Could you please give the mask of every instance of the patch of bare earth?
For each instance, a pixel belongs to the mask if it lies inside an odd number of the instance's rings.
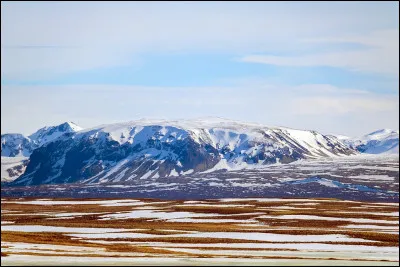
[[[397,216],[390,216],[399,211],[398,206],[375,203],[342,201],[334,199],[320,199],[297,201],[286,199],[279,201],[262,201],[241,199],[227,202],[216,200],[199,201],[196,205],[182,201],[165,201],[154,199],[137,199],[142,203],[130,206],[124,202],[114,206],[116,199],[54,199],[54,201],[85,201],[84,204],[70,204],[44,205],[28,203],[37,199],[2,198],[1,209],[6,212],[1,214],[2,221],[14,221],[13,225],[7,224],[8,229],[1,232],[1,241],[8,244],[2,246],[2,257],[13,254],[24,255],[55,256],[81,256],[83,255],[61,250],[45,251],[15,250],[12,243],[20,243],[54,245],[94,248],[99,249],[84,254],[85,257],[103,257],[104,252],[116,252],[106,257],[119,257],[117,253],[140,253],[150,257],[199,257],[204,258],[213,257],[273,259],[315,259],[310,251],[310,257],[273,256],[215,255],[207,254],[211,250],[232,251],[300,251],[295,248],[247,248],[229,247],[229,244],[307,244],[320,243],[333,245],[366,246],[392,249],[399,246]],[[299,236],[321,236],[337,234],[349,237],[349,241],[282,242],[278,240],[270,241],[252,240],[233,238],[188,237],[175,235],[189,233],[188,231],[200,233],[204,232],[265,233]],[[18,228],[12,231],[13,226],[20,227],[24,225],[83,228],[105,228],[126,229],[139,234],[149,234],[154,236],[135,238],[111,238],[105,234],[103,238],[90,239],[90,237],[79,238],[71,236],[71,233],[47,232],[24,232]],[[130,212],[141,209],[175,213],[189,212],[188,222],[176,222],[163,218],[112,218],[104,220],[108,215]],[[205,253],[190,253],[176,250],[180,245],[188,244]],[[175,250],[151,245],[159,242],[174,244]],[[354,229],[343,227],[348,225],[361,226],[367,227]],[[295,219],[285,219],[284,215],[296,215]],[[379,226],[383,229],[395,229],[389,233],[379,230]],[[334,251],[331,256],[325,259],[338,259]],[[372,222],[361,223],[356,219],[367,219]],[[352,238],[362,239],[366,242],[351,241]],[[107,200],[113,200],[113,205],[107,206]],[[91,203],[88,201],[101,201],[102,204]],[[306,216],[319,216],[311,220]],[[200,244],[212,244],[204,248]],[[139,257],[133,254],[123,257]],[[355,257],[354,261],[365,259]],[[228,223],[220,220],[233,220]],[[203,222],[204,218],[211,221]],[[70,214],[63,217],[63,213]],[[375,227],[368,228],[368,224]]]

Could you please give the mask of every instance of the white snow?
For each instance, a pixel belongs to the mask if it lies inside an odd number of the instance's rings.
[[[145,244],[149,246],[170,247],[210,247],[233,248],[244,248],[242,249],[250,248],[273,249],[296,249],[306,251],[333,251],[366,252],[387,253],[398,253],[398,247],[378,247],[374,246],[354,245],[325,244],[316,242],[317,243],[289,243],[285,244],[276,242],[277,243],[217,243],[205,244],[199,243],[195,244],[179,243],[155,242],[149,242]],[[132,242],[132,244],[143,244],[141,243],[136,243]]]
[[[117,232],[112,232],[92,233],[82,233],[84,232],[77,234],[67,234],[65,235],[81,238],[94,239],[113,238],[153,238],[160,237],[160,235],[156,235],[139,233],[135,233]]]
[[[104,265],[129,266],[136,265],[140,266],[147,265],[184,266],[189,266],[194,264],[211,266],[215,265],[232,266],[274,266],[281,265],[296,266],[300,265],[304,266],[317,265],[331,266],[344,265],[354,265],[367,266],[372,264],[376,264],[376,261],[371,261],[365,260],[361,261],[347,260],[326,260],[304,259],[273,259],[269,260],[253,258],[252,259],[215,257],[211,258],[175,257],[177,258],[141,257],[110,257],[106,255],[102,257],[87,257],[83,256],[53,257],[43,256],[21,255],[11,255],[1,258],[2,265],[7,266],[18,265],[47,266],[54,265],[57,261],[62,260],[63,264],[68,265],[95,266]],[[379,265],[396,266],[397,262],[380,262]],[[136,253],[130,253],[131,255]]]
[[[241,207],[252,207],[255,205],[246,204],[242,204],[238,205],[234,204],[223,204],[205,203],[199,203],[196,201],[186,201],[185,204],[177,205],[174,206],[193,206],[210,207],[236,207],[234,208]],[[185,205],[188,204],[190,205]]]
[[[16,222],[12,221],[1,221],[1,225],[6,224],[12,224]]]
[[[4,182],[10,182],[14,180],[20,176],[18,175],[11,177],[8,172],[7,170],[17,166],[23,164],[23,161],[28,159],[28,157],[20,157],[22,156],[16,157],[7,157],[1,156],[1,181]],[[23,167],[22,168],[20,175],[21,174],[25,171],[26,167],[27,166]]]
[[[172,222],[180,222],[199,223],[258,223],[258,221],[250,219],[243,220],[237,219],[205,219],[183,218],[179,218],[177,219],[171,219],[167,221]]]
[[[74,233],[101,233],[101,234],[117,232],[125,232],[130,231],[129,229],[105,228],[86,228],[64,227],[47,226],[39,225],[2,225],[1,230],[4,231],[9,231],[32,232],[51,232]]]
[[[319,199],[321,200],[311,199],[294,199],[276,198],[226,198],[222,199],[219,199],[220,202],[236,202],[249,201],[268,202],[304,202],[304,204],[308,202],[330,202],[333,200]]]
[[[234,182],[230,184],[233,186],[238,187],[270,187],[274,186],[270,183],[241,183]]]
[[[301,257],[308,258],[312,257],[321,264],[321,260],[325,259],[330,257],[338,259],[346,259],[350,260],[355,258],[359,259],[388,260],[395,261],[398,259],[396,253],[386,253],[380,256],[378,253],[372,252],[356,253],[349,251],[343,251],[334,253],[334,257],[332,252],[322,251],[306,251],[302,250],[296,251],[273,251],[265,249],[265,250],[258,251],[242,249],[240,250],[222,250],[208,249],[208,250],[193,248],[167,248],[170,250],[181,252],[192,253],[201,255],[202,254],[214,255],[239,256],[275,256],[283,257],[287,256],[292,257]]]
[[[140,200],[128,199],[122,199],[120,200],[96,200],[90,201],[92,200],[80,201],[67,201],[47,200],[43,200],[23,201],[6,201],[6,203],[28,204],[37,205],[81,205],[88,204],[86,205],[97,204],[102,204],[108,206],[113,204],[118,206],[118,204],[123,203],[127,203],[127,201],[130,205]]]
[[[179,176],[179,175],[175,169],[172,169],[169,175],[170,176]]]
[[[28,136],[28,137],[32,142],[33,143],[39,147],[43,145],[53,141],[58,138],[64,134],[68,132],[77,132],[83,129],[72,122],[64,122],[66,123],[60,125],[54,126],[44,127],[40,129],[34,133]],[[64,131],[62,131],[57,128],[61,126],[62,125],[66,126]]]
[[[399,230],[399,227],[393,226],[387,226],[369,225],[359,225],[349,224],[344,226],[340,226],[338,227],[347,228],[353,228],[368,229],[372,229],[389,230]]]
[[[399,222],[397,221],[377,220],[368,219],[354,218],[346,218],[332,217],[328,217],[309,215],[281,215],[277,216],[261,215],[263,216],[259,216],[259,218],[282,219],[290,219],[311,220],[316,220],[337,221],[348,221],[362,223],[373,223],[392,224],[399,224]]]
[[[352,214],[356,213],[372,215],[376,215],[391,216],[399,216],[399,212],[378,212],[380,213],[376,212],[362,211],[341,211],[337,213],[351,213],[349,214],[354,213]]]
[[[202,213],[180,212],[163,212],[151,210],[134,210],[130,212],[117,213],[104,215],[99,217],[111,219],[116,219],[139,218],[153,218],[161,220],[176,219],[180,218],[197,217],[203,217],[220,216],[220,214],[216,214],[208,213],[206,214]]]
[[[264,241],[275,242],[331,242],[370,242],[364,239],[358,238],[351,238],[344,235],[333,234],[331,235],[295,235],[281,234],[265,233],[243,232],[197,232],[199,233],[177,234],[173,236],[180,237],[195,237],[218,238],[226,238],[246,240]]]
[[[352,238],[345,235],[336,234],[322,235],[292,235],[282,234],[262,233],[240,232],[198,232],[196,233],[172,234],[169,236],[176,237],[182,237],[205,238],[218,238],[225,239],[223,238],[246,240],[262,241],[273,242],[369,242],[371,241],[359,238]],[[138,233],[128,233],[108,232],[103,233],[89,233],[69,234],[67,235],[76,237],[85,238],[148,238],[159,237],[159,235],[146,234]]]
[[[102,213],[82,213],[76,212],[78,213],[60,213],[54,214],[51,216],[58,217],[73,217],[78,216],[89,215],[104,214]]]
[[[364,146],[364,153],[371,154],[375,154],[392,155],[390,154],[399,155],[399,131],[394,131],[390,129],[382,129],[366,135],[360,137],[352,138],[344,141],[346,144],[355,147],[362,145]]]
[[[392,181],[396,178],[386,175],[359,175],[355,176],[348,176],[348,178],[352,178],[361,180],[365,180],[382,181]]]

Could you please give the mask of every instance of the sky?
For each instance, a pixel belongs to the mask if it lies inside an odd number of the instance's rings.
[[[399,129],[399,1],[373,2],[292,2],[288,1],[276,2],[192,2],[188,1],[174,2],[22,2],[1,1],[1,133],[22,133],[27,135],[44,126],[57,125],[69,120],[84,128],[104,124],[147,118],[175,120],[211,116],[278,126],[318,131],[325,134],[341,134],[351,136],[360,136],[382,128]]]

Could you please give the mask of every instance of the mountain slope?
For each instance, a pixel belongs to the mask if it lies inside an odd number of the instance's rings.
[[[347,137],[342,139],[343,142],[350,147],[356,149],[362,153],[373,154],[399,154],[399,131],[395,131],[390,129],[381,129],[358,138],[351,138]]]
[[[71,122],[67,122],[57,126],[43,127],[28,137],[21,134],[7,134],[1,135],[1,182],[8,182],[14,180],[23,174],[29,161],[29,157],[35,149],[55,140],[65,134],[70,134],[83,129]]]
[[[88,183],[128,182],[134,179],[140,179],[175,176],[221,168],[242,167],[280,162],[287,163],[300,159],[343,156],[358,153],[353,149],[349,148],[333,136],[325,136],[314,131],[305,131],[279,127],[268,127],[257,124],[244,123],[217,118],[192,120],[170,121],[141,120],[100,126],[61,136],[54,140],[34,150],[30,157],[30,161],[24,174],[13,183],[17,185],[34,185],[39,184],[79,182]]]
[[[20,157],[22,156],[27,157],[31,154],[33,150],[33,146],[30,139],[21,134],[3,134],[5,135],[1,135],[1,156],[12,157]]]
[[[8,157],[21,157],[19,156],[29,157],[33,150],[45,144],[54,140],[62,135],[66,133],[73,133],[83,129],[72,122],[66,122],[57,126],[44,127],[40,129],[31,135],[27,136],[27,137],[21,134],[7,134],[1,135],[1,156]]]
[[[27,157],[1,157],[1,182],[8,182],[12,181],[16,179],[22,174],[23,174],[29,161]]]
[[[34,145],[35,147],[39,147],[54,140],[62,135],[66,133],[73,133],[79,131],[83,129],[72,122],[66,122],[57,126],[44,127],[40,129],[34,133],[29,136],[28,137]]]

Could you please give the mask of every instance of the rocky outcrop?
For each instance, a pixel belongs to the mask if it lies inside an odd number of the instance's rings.
[[[342,156],[358,153],[346,146],[334,137],[325,136],[314,131],[304,131],[278,127],[269,127],[226,120],[208,122],[198,121],[189,121],[172,122],[164,121],[139,121],[101,126],[73,133],[64,134],[34,150],[31,155],[29,163],[24,174],[12,183],[15,185],[30,185],[79,182],[84,183],[100,183],[117,182],[128,183],[134,179],[146,179],[154,177],[172,177],[215,169],[244,168],[251,165],[260,165],[276,163],[288,163],[299,159]],[[222,167],[221,162],[226,163]]]

